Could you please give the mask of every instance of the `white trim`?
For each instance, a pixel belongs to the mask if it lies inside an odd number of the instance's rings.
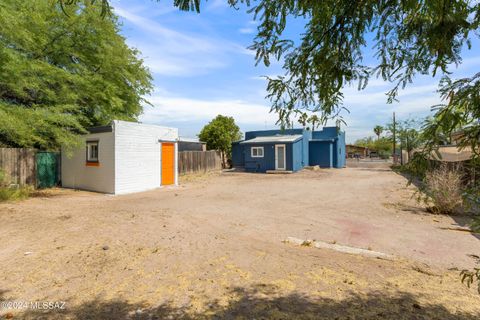
[[[275,147],[275,170],[286,170],[286,145],[284,144],[276,144]],[[278,158],[278,147],[283,147],[283,167],[279,167]]]
[[[174,145],[175,153],[174,166],[175,170],[174,175],[175,175],[174,180],[175,183],[173,184],[176,186],[178,186],[178,142],[175,142]]]
[[[264,147],[251,147],[251,157],[254,158],[263,158],[264,156]],[[254,150],[257,150],[257,155],[254,155]],[[261,150],[261,155],[259,155],[259,151]]]

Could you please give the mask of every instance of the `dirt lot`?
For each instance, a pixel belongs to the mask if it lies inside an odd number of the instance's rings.
[[[404,178],[388,169],[387,164],[376,163],[338,170],[303,171],[292,175],[272,175],[237,173],[226,173],[184,178],[181,186],[125,196],[113,196],[67,190],[55,190],[24,202],[0,204],[0,301],[65,301],[65,309],[35,310],[31,306],[18,310],[0,308],[0,315],[32,319],[195,319],[200,318],[231,319],[477,319],[480,315],[480,295],[460,283],[458,269],[475,266],[475,260],[468,255],[480,253],[480,240],[470,233],[443,229],[466,223],[467,218],[453,218],[430,215],[412,199],[413,187],[406,188]],[[373,250],[394,255],[395,261],[370,258],[281,242],[288,237],[318,240]]]

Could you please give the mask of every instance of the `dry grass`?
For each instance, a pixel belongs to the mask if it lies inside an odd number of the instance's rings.
[[[425,181],[426,185],[426,194],[429,200],[433,203],[433,207],[429,208],[431,212],[443,214],[454,214],[460,212],[463,206],[463,193],[462,176],[460,170],[456,167],[450,168],[445,164],[441,164],[439,167],[426,173]]]
[[[11,184],[10,180],[6,174],[0,169],[0,202],[7,201],[27,199],[32,191],[31,187],[20,186]]]

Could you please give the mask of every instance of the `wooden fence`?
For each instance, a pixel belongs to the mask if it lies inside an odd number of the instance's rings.
[[[36,185],[36,168],[35,170],[36,162],[35,158],[36,150],[34,149],[10,148],[0,148],[0,168],[5,174],[7,179],[10,183],[22,185]]]
[[[222,168],[220,153],[216,151],[183,151],[178,153],[178,166],[179,174],[183,174],[205,172],[217,170],[221,170]]]

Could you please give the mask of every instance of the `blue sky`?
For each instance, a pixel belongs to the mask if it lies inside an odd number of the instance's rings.
[[[261,76],[282,74],[281,63],[275,62],[267,68],[260,64],[255,66],[254,53],[246,48],[252,43],[256,30],[256,23],[245,8],[234,10],[226,5],[226,0],[211,0],[203,4],[201,14],[180,11],[173,7],[171,0],[154,1],[148,0],[112,0],[112,5],[122,24],[122,33],[127,39],[128,45],[139,49],[154,78],[155,92],[147,98],[155,107],[146,106],[140,121],[147,123],[178,127],[182,137],[195,137],[203,126],[218,114],[233,116],[242,131],[276,128],[277,114],[270,113],[269,101],[265,99],[266,91],[266,80]],[[356,87],[345,87],[345,105],[351,113],[344,112],[343,116],[347,123],[344,127],[348,143],[360,138],[373,135],[372,127],[388,123],[394,110],[398,119],[419,118],[429,115],[431,106],[440,102],[437,88],[438,80],[427,76],[420,76],[398,96],[401,102],[387,105],[385,93],[392,86],[380,80],[371,80],[366,90],[358,91]],[[480,51],[476,40],[471,51],[465,51],[464,62],[453,74],[458,77],[472,75],[480,66]],[[294,22],[289,32],[298,36],[302,30],[300,22]]]

